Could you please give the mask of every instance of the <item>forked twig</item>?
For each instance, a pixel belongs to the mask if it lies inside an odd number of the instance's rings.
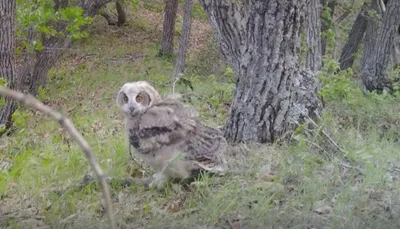
[[[65,116],[45,105],[34,97],[32,95],[26,94],[0,86],[0,95],[3,96],[12,98],[18,101],[26,106],[33,108],[43,113],[48,115],[57,121],[77,142],[84,153],[92,169],[93,169],[100,184],[103,196],[104,202],[104,208],[109,220],[110,226],[112,229],[116,228],[114,218],[112,212],[112,204],[109,190],[107,182],[103,172],[96,160],[89,145],[83,137],[77,130],[72,122]]]

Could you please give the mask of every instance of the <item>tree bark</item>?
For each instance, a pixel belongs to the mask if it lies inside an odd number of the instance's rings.
[[[185,62],[185,58],[189,43],[189,41],[191,30],[192,18],[193,4],[193,0],[186,0],[185,8],[182,27],[182,31],[180,39],[179,46],[174,73],[174,78],[178,78],[179,74],[184,72]]]
[[[292,131],[296,123],[301,122],[304,117],[313,116],[320,112],[322,105],[316,96],[317,84],[316,78],[310,73],[296,68],[300,29],[306,9],[306,0],[275,0],[265,1],[261,0],[245,1],[217,0],[199,0],[202,5],[217,36],[222,54],[230,66],[235,70],[237,77],[236,87],[229,117],[224,127],[225,137],[231,142],[247,142],[254,141],[263,143],[272,142],[279,138],[284,138],[288,132]]]
[[[371,2],[368,8],[367,13],[367,23],[365,35],[364,40],[364,46],[363,55],[362,59],[361,64],[362,67],[366,66],[367,62],[366,64],[367,59],[373,56],[375,46],[377,37],[378,37],[378,30],[380,22],[379,11],[379,6],[378,1],[381,1],[379,0],[371,0]]]
[[[399,33],[397,33],[394,39],[394,43],[392,53],[391,61],[392,65],[392,69],[395,69],[399,67],[400,63],[400,37]]]
[[[322,7],[328,7],[330,12],[329,11],[330,16],[330,20],[325,19],[327,18],[322,17],[321,30],[322,37],[321,42],[321,49],[323,57],[326,54],[327,40],[324,34],[328,30],[333,26],[333,17],[335,10],[336,4],[337,6],[337,1],[335,0],[321,0],[321,3]]]
[[[159,52],[158,56],[165,56],[163,55],[170,56],[173,52],[173,44],[175,32],[175,24],[177,12],[178,4],[178,0],[166,0],[166,3],[164,13],[163,31],[163,35],[161,44],[161,48]]]
[[[42,36],[41,38],[44,49],[40,51],[24,53],[24,63],[18,71],[18,76],[2,73],[1,75],[13,78],[6,79],[10,88],[16,88],[26,93],[29,93],[35,96],[38,92],[40,86],[46,86],[47,80],[47,74],[49,69],[54,66],[56,62],[65,49],[69,47],[73,42],[66,36],[56,36],[46,37]],[[91,17],[95,16],[101,8],[112,0],[98,0],[94,1],[90,0],[80,0],[74,4],[84,10],[84,15]],[[0,45],[2,49],[1,51],[0,62],[5,64],[7,70],[14,72],[14,57],[8,56],[15,52],[10,50],[10,43],[1,40]],[[11,116],[15,109],[15,104],[7,99],[6,98],[6,103],[0,110],[0,123],[6,123],[6,128],[11,127]],[[9,30],[5,29],[11,19],[9,16],[4,16],[0,13],[0,35],[1,39],[9,39]],[[28,41],[33,41],[39,36],[32,27],[28,32]],[[67,23],[58,21],[55,27],[57,31],[66,31]],[[56,8],[66,7],[67,0],[62,0],[54,3]],[[4,6],[4,10],[12,4],[15,4],[15,1],[4,0],[0,0]],[[14,34],[15,32],[15,28],[13,28]],[[12,19],[13,23],[15,19]]]
[[[119,27],[125,24],[126,22],[126,13],[124,9],[123,1],[119,1],[117,0],[116,3],[116,8],[118,17],[117,18],[117,26],[119,26]]]
[[[307,32],[306,36],[308,48],[306,66],[314,72],[320,70],[322,63],[321,29],[320,12],[321,12],[319,0],[310,0],[307,5],[307,14],[306,18],[307,28]]]
[[[400,22],[400,1],[389,1],[387,6],[386,11],[383,17],[383,21],[379,31],[379,35],[373,47],[373,53],[369,56],[365,56],[365,64],[363,70],[362,79],[364,84],[369,91],[375,91],[373,90],[381,91],[385,89],[392,91],[392,83],[387,75],[387,71],[390,61],[391,57],[391,53],[394,44],[394,40],[397,35]]]
[[[16,17],[16,0],[0,0],[0,78],[4,77],[8,88],[15,89],[15,60],[14,62],[15,54],[15,37],[16,27],[15,23]],[[6,96],[4,103],[0,108],[0,127],[10,128],[11,124],[12,115],[16,108],[16,104],[14,100]]]
[[[70,47],[72,41],[66,36],[56,36],[46,37],[42,36],[41,39],[44,49],[33,53],[26,53],[24,59],[24,64],[20,69],[18,73],[21,90],[34,96],[36,96],[40,87],[45,87],[47,84],[47,74],[49,69],[53,67],[66,48]],[[94,1],[86,0],[80,0],[74,4],[83,9],[85,16],[93,17],[98,13],[100,9],[112,0],[98,0]],[[67,23],[58,21],[55,27],[57,31],[66,31]],[[29,41],[36,39],[39,35],[32,30],[29,34]],[[60,6],[66,7],[67,5],[64,4]],[[81,29],[87,28],[85,27]]]
[[[116,25],[119,27],[125,25],[126,21],[126,13],[124,7],[123,1],[117,0],[115,3],[116,8],[117,12],[117,18],[116,20],[108,13],[103,9],[102,11],[101,9],[99,14],[105,18],[109,26],[110,25]]]
[[[341,69],[344,70],[353,66],[355,55],[359,49],[359,47],[364,37],[367,26],[367,17],[365,16],[367,12],[366,12],[369,6],[366,2],[361,8],[360,12],[356,18],[350,31],[348,39],[345,45],[342,50],[339,60],[340,66]]]
[[[60,8],[64,8],[68,6],[69,0],[54,0],[54,10],[56,10],[56,11],[60,9]]]

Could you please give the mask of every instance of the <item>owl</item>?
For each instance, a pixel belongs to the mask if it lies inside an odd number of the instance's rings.
[[[162,188],[169,178],[187,179],[195,172],[203,170],[215,173],[222,173],[226,170],[227,162],[225,158],[225,152],[227,148],[227,143],[221,131],[203,124],[199,119],[199,114],[194,107],[185,104],[175,97],[162,97],[147,81],[137,81],[124,84],[118,93],[116,101],[117,105],[125,116],[125,129],[128,135],[129,143],[135,150],[136,155],[140,157],[156,171],[149,186],[150,187]]]

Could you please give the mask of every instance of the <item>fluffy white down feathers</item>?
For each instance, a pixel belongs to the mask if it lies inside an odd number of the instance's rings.
[[[223,172],[226,168],[226,162],[224,155],[227,145],[227,143],[220,130],[205,125],[200,122],[198,112],[191,106],[187,105],[176,99],[170,98],[162,98],[156,90],[146,81],[136,81],[138,82],[127,83],[123,85],[118,94],[116,102],[120,109],[125,115],[125,126],[128,136],[129,142],[135,149],[136,153],[155,169],[154,180],[150,183],[150,187],[162,188],[167,178],[177,178],[184,179],[190,177],[192,171],[197,170],[205,170],[213,172]]]

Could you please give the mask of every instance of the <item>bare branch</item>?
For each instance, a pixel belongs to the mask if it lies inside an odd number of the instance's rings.
[[[116,228],[112,211],[112,204],[109,190],[107,182],[103,172],[96,160],[89,145],[83,137],[77,130],[72,122],[66,117],[49,107],[45,105],[34,97],[32,95],[26,94],[0,86],[0,95],[3,96],[12,98],[18,101],[26,106],[33,108],[43,113],[48,115],[54,119],[75,139],[81,148],[85,155],[88,160],[91,167],[94,171],[100,184],[103,196],[104,202],[104,208],[107,215],[109,219],[110,227],[112,229]]]
[[[382,1],[384,0],[380,0],[379,2],[382,13],[385,13],[386,9],[385,3]]]

